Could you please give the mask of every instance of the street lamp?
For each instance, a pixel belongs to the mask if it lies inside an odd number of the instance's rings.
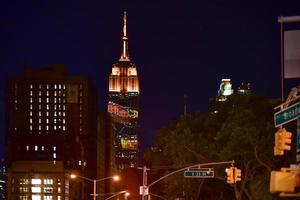
[[[71,179],[77,178],[78,177],[85,180],[92,182],[93,182],[93,194],[90,194],[93,196],[93,200],[96,200],[96,198],[98,194],[96,194],[96,186],[97,182],[98,182],[108,179],[114,179],[112,180],[117,181],[121,178],[117,175],[112,176],[99,179],[92,179],[82,176],[74,174],[70,174]]]
[[[108,200],[121,194],[125,193],[125,199],[127,199],[127,197],[131,194],[129,192],[125,191],[122,191],[118,192],[115,194],[105,199],[106,200]]]

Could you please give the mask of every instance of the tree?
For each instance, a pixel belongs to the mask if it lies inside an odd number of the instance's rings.
[[[272,195],[269,195],[268,188],[269,173],[274,165],[273,152],[273,145],[275,129],[273,123],[273,108],[278,102],[256,95],[241,95],[237,94],[229,97],[221,106],[217,113],[197,113],[190,115],[182,116],[175,125],[163,128],[159,130],[156,136],[154,144],[156,151],[148,150],[144,156],[151,166],[165,166],[163,170],[154,170],[156,173],[165,174],[180,168],[194,164],[228,160],[235,160],[238,167],[242,169],[243,177],[241,183],[230,186],[225,183],[225,177],[224,166],[215,168],[216,179],[190,179],[184,178],[182,174],[175,175],[164,180],[163,190],[168,198],[173,198],[183,196],[187,199],[228,199],[228,195],[238,200],[243,199],[272,199]],[[224,190],[224,183],[226,186]]]

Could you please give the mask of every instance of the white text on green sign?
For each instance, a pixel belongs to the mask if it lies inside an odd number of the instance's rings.
[[[298,118],[300,115],[300,104],[298,103],[295,104],[289,107],[274,114],[274,119],[275,127],[278,127],[287,123]]]
[[[213,168],[201,168],[197,169],[190,169],[186,171],[184,171],[184,177],[189,178],[213,178],[214,176],[214,172]]]

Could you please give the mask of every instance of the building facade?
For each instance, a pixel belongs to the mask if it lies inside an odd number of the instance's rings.
[[[115,140],[115,159],[117,168],[122,169],[130,167],[135,167],[137,163],[139,147],[139,97],[140,93],[139,80],[136,65],[132,63],[129,56],[128,47],[126,12],[124,12],[124,20],[121,55],[117,63],[113,65],[111,73],[109,77],[109,92],[108,111],[113,119],[116,131]]]
[[[45,68],[38,70],[24,69],[24,75],[9,78],[7,84],[7,121],[6,154],[8,186],[7,194],[9,199],[28,200],[26,199],[39,200],[80,199],[86,199],[87,194],[91,193],[90,183],[76,181],[69,178],[70,173],[76,173],[86,177],[96,177],[97,119],[97,95],[95,89],[87,78],[83,77],[73,77],[68,75],[66,69],[60,65],[56,65],[51,68]]]

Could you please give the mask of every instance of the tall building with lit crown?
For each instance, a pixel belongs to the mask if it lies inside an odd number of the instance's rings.
[[[124,12],[124,20],[123,29],[122,46],[121,55],[117,63],[113,65],[111,73],[109,77],[109,92],[108,111],[112,117],[115,123],[116,132],[115,141],[115,145],[116,165],[118,169],[122,169],[136,166],[139,146],[139,97],[140,93],[139,82],[136,66],[130,59],[128,49],[127,25],[126,18],[126,12]]]

